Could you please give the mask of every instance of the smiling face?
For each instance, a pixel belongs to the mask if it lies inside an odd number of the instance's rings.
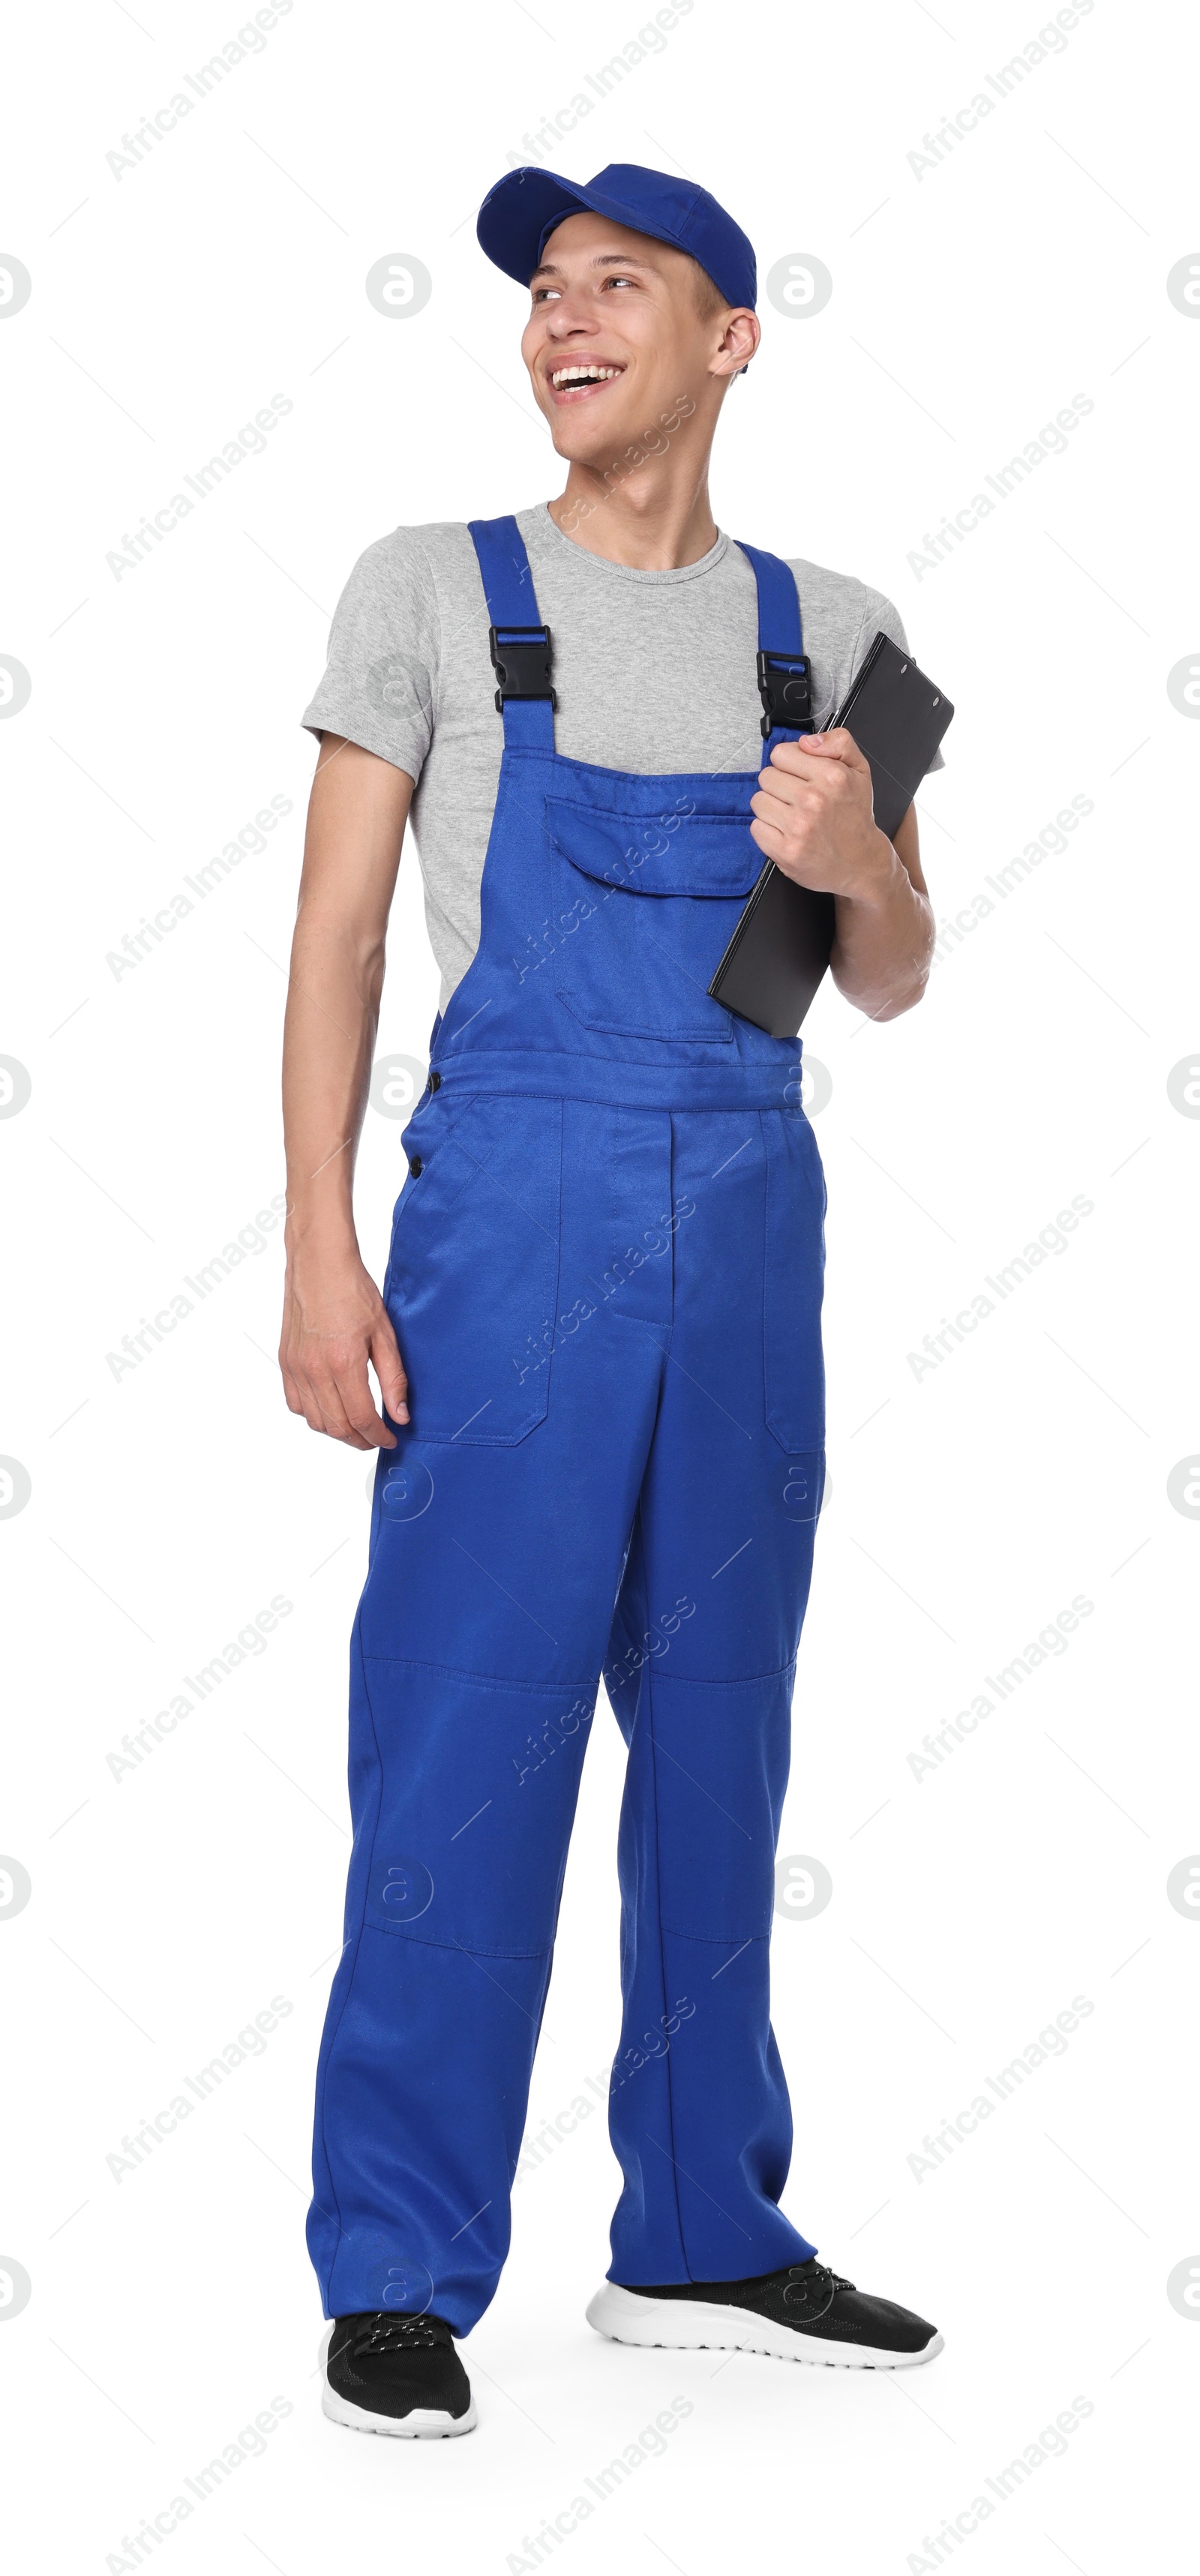
[[[532,311],[521,342],[537,405],[549,421],[557,452],[578,464],[600,468],[624,456],[632,444],[654,449],[669,418],[676,425],[683,403],[709,436],[727,383],[757,346],[758,326],[752,313],[728,307],[705,272],[687,254],[587,212],[567,217],[549,238],[531,283]]]

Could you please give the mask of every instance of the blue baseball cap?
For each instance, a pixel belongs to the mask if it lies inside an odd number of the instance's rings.
[[[755,251],[747,236],[710,193],[688,181],[633,164],[610,164],[588,183],[576,184],[537,166],[512,171],[489,192],[479,212],[477,231],[480,246],[497,267],[524,286],[540,264],[549,235],[567,217],[588,210],[624,227],[665,243],[695,258],[731,306],[755,308],[757,287]]]

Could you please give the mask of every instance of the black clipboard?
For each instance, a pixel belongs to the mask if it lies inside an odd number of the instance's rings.
[[[836,929],[834,896],[802,887],[767,860],[707,989],[712,998],[777,1038],[797,1035],[828,965]],[[832,725],[848,729],[871,768],[875,821],[890,838],[899,827],[954,715],[953,704],[908,655],[879,630]]]

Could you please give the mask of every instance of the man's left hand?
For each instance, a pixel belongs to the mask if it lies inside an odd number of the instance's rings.
[[[856,902],[877,903],[885,899],[898,864],[893,846],[874,822],[870,766],[845,728],[778,745],[759,777],[759,789],[752,798],[752,835],[761,851],[787,875],[807,887]]]

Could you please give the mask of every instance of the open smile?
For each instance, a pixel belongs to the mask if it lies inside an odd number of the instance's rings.
[[[547,380],[553,399],[560,404],[572,404],[596,398],[606,387],[625,372],[624,365],[599,362],[568,362],[547,371]]]

